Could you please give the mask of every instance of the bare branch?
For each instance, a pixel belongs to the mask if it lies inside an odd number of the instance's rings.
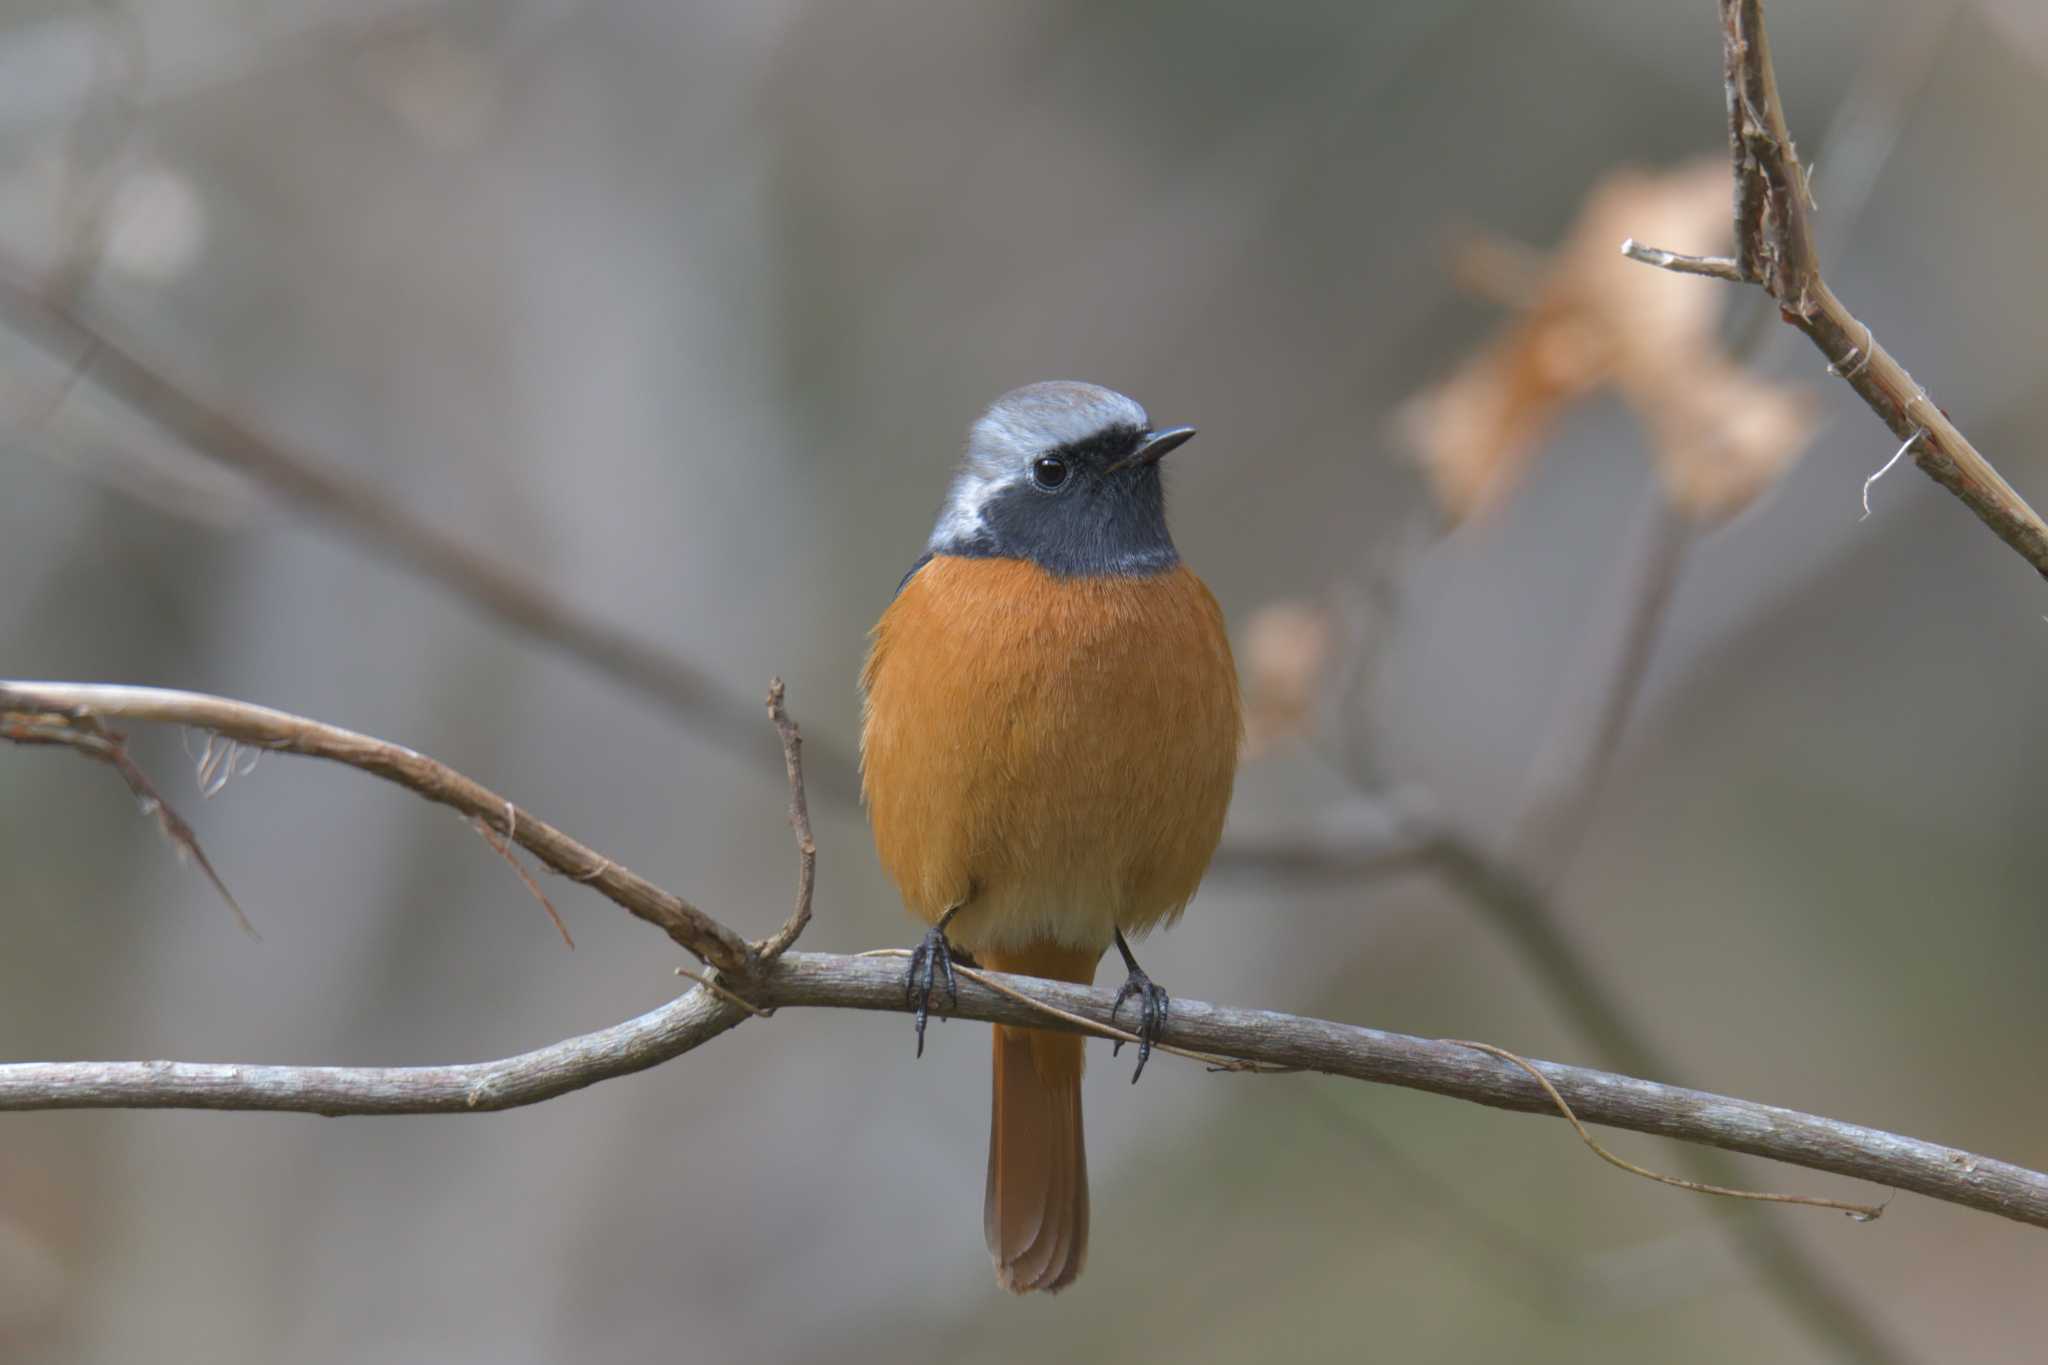
[[[1724,75],[1736,185],[1734,223],[1738,251],[1732,272],[1718,259],[1683,257],[1630,243],[1623,248],[1632,258],[1667,268],[1756,283],[1778,302],[1783,319],[1806,334],[1828,359],[1830,372],[1843,379],[1907,446],[1921,470],[1950,491],[2041,575],[2048,578],[2048,526],[1835,295],[1822,277],[1811,220],[1812,204],[1807,172],[1792,142],[1772,63],[1760,0],[1720,0],[1724,34]]]
[[[255,1109],[334,1114],[439,1113],[505,1109],[538,1102],[604,1079],[644,1069],[696,1047],[747,1018],[744,1008],[701,988],[636,1020],[502,1061],[452,1066],[380,1068],[233,1066],[157,1062],[0,1064],[0,1110],[103,1108]],[[2048,1174],[1928,1142],[1775,1106],[1550,1062],[1530,1063],[1581,1120],[1755,1155],[1866,1181],[2048,1228]],[[1177,999],[1161,1038],[1181,1048],[1260,1064],[1404,1087],[1518,1112],[1558,1117],[1559,1107],[1544,1087],[1516,1066],[1452,1041],[1426,1039],[1328,1021]],[[892,959],[791,952],[758,979],[734,986],[755,1008],[825,1007],[904,1012],[901,967]],[[1079,1031],[1040,1006],[1079,1016],[1091,1026],[1109,1026],[1114,997],[1107,991],[1031,978],[991,975],[1014,995],[962,976],[956,1018]]]
[[[630,629],[594,618],[509,564],[477,549],[373,487],[327,468],[200,397],[78,312],[34,287],[23,272],[0,263],[0,312],[16,330],[199,453],[242,474],[292,507],[340,529],[357,542],[391,553],[398,562],[500,621],[559,648],[692,723],[710,742],[726,746],[750,761],[762,756],[749,706],[699,667]],[[857,776],[850,758],[813,743],[812,782],[835,800],[851,803],[857,798]]]
[[[459,774],[406,748],[284,713],[216,697],[157,689],[63,683],[0,683],[0,737],[49,742],[17,731],[29,722],[54,716],[87,728],[113,716],[193,725],[244,743],[347,763],[451,807],[531,851],[555,871],[587,881],[715,966],[724,958],[733,970],[669,1006],[607,1030],[497,1062],[443,1067],[355,1068],[136,1063],[23,1063],[0,1066],[0,1109],[183,1107],[346,1113],[452,1112],[530,1104],[679,1055],[757,1012],[802,1005],[903,1011],[901,970],[883,959],[787,953],[764,965],[740,936],[681,899],[650,885]],[[1572,1112],[1585,1121],[1666,1136],[1869,1180],[2048,1227],[2048,1174],[1832,1119],[1570,1066],[1534,1062],[1531,1076],[1460,1043],[1421,1039],[1320,1020],[1179,1001],[1161,1042],[1259,1069],[1298,1069],[1408,1087],[1528,1113]],[[964,973],[959,1017],[1115,1035],[1112,995],[1069,984]],[[798,804],[791,813],[801,846],[807,823]],[[794,794],[802,788],[793,743],[790,764]]]
[[[99,1108],[168,1108],[277,1111],[340,1115],[490,1112],[538,1103],[610,1078],[643,1070],[713,1039],[747,1017],[745,1010],[700,987],[670,1004],[618,1025],[498,1061],[444,1066],[388,1067],[318,1067],[149,1062],[16,1063],[0,1066],[0,1111]]]
[[[1673,600],[1685,556],[1694,539],[1694,521],[1677,507],[1654,479],[1645,491],[1579,649],[1568,685],[1532,761],[1512,836],[1512,863],[1532,882],[1545,886],[1558,880],[1583,840],[1633,714]]]
[[[1687,255],[1644,245],[1628,237],[1621,245],[1622,254],[1633,260],[1678,273],[1693,274],[1740,283],[1747,282],[1739,262],[1731,258]]]
[[[464,775],[408,748],[284,712],[215,696],[164,689],[110,685],[0,681],[0,737],[11,737],[14,715],[59,714],[75,718],[120,718],[195,726],[253,746],[335,761],[375,775],[470,817],[524,848],[557,873],[587,883],[636,916],[662,929],[670,938],[712,966],[743,976],[751,970],[754,952],[746,940],[687,901],[639,877]]]

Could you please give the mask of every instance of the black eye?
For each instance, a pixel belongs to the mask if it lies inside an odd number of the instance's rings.
[[[1032,477],[1037,486],[1048,491],[1059,488],[1066,480],[1070,471],[1065,461],[1052,455],[1037,459],[1032,468]]]

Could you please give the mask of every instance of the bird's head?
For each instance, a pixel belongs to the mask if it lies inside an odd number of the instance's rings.
[[[1165,522],[1159,459],[1196,434],[1190,426],[1154,430],[1142,406],[1119,393],[1088,383],[1057,381],[1030,385],[1001,396],[970,428],[964,462],[951,485],[928,548],[933,554],[1027,559],[1058,576],[1139,576],[1163,572],[1179,562]]]

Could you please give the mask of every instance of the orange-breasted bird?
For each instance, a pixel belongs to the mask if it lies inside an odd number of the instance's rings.
[[[936,986],[952,997],[954,958],[997,970],[1087,984],[1112,943],[1129,968],[1116,1005],[1136,1000],[1140,1073],[1170,1002],[1138,966],[1126,938],[1176,920],[1197,889],[1220,837],[1243,733],[1237,679],[1220,608],[1204,584],[1182,563],[1167,529],[1159,460],[1194,435],[1192,428],[1155,429],[1137,402],[1092,384],[1053,381],[1007,393],[976,421],[928,545],[876,626],[863,674],[862,787],[880,860],[911,912],[932,925],[912,957],[905,991],[916,1000],[918,1052]],[[1084,1266],[1089,1213],[1081,1108],[1082,1039],[1077,1035],[995,1026],[992,1122],[983,1229],[1000,1285],[1017,1293],[1065,1288]]]

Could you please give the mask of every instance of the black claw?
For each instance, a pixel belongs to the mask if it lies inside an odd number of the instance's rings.
[[[1135,1030],[1139,1046],[1138,1060],[1130,1081],[1135,1085],[1152,1051],[1154,1042],[1166,1022],[1170,1007],[1170,997],[1166,991],[1151,981],[1147,975],[1133,964],[1126,981],[1117,994],[1112,1008],[1111,1023],[1115,1023],[1125,1001],[1134,997],[1138,999],[1138,1021]],[[1112,1056],[1118,1055],[1124,1040],[1114,1042]]]
[[[956,955],[966,962],[966,955],[953,949],[946,939],[942,923],[931,928],[911,955],[905,982],[905,1003],[915,1002],[916,1056],[922,1057],[927,1020],[934,992],[942,984],[950,1006],[956,1009],[958,1004],[957,983],[953,966]]]

